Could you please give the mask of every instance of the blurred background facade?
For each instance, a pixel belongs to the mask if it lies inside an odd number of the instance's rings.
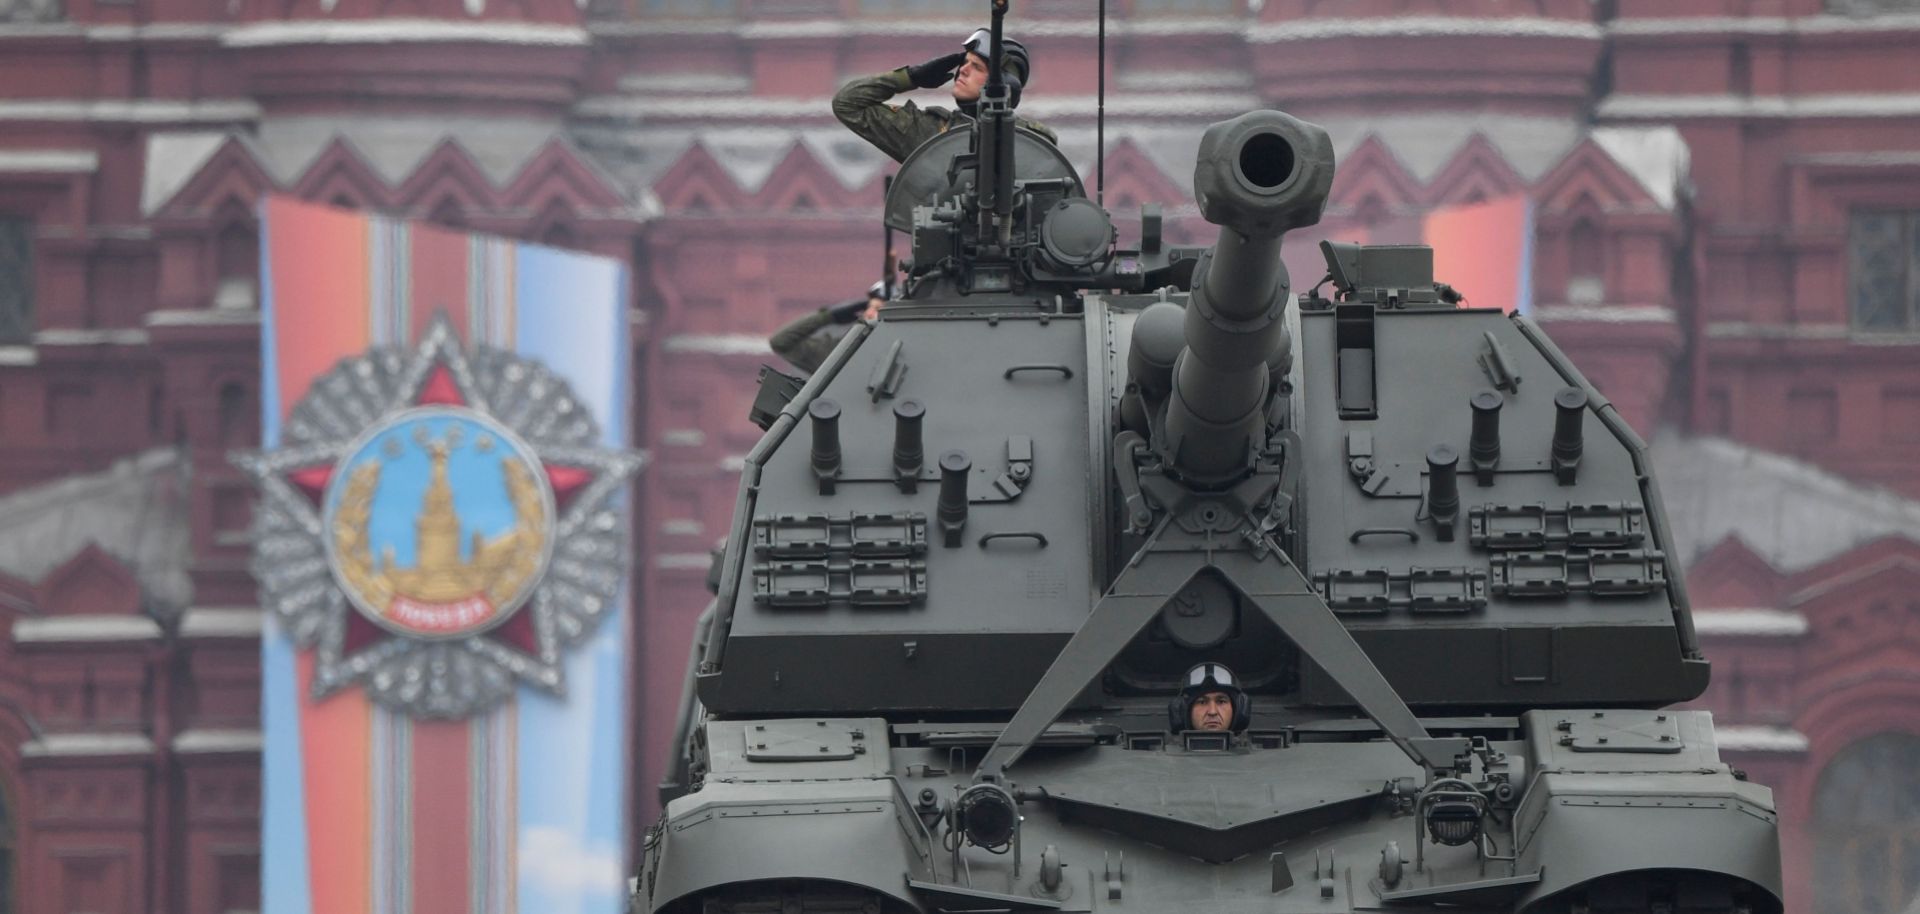
[[[636,822],[648,822],[694,619],[706,602],[707,552],[727,526],[740,459],[759,434],[745,419],[768,332],[796,315],[857,294],[881,272],[880,192],[891,164],[832,121],[826,100],[842,79],[943,54],[979,23],[977,4],[954,0],[135,0],[0,0],[0,912],[235,912],[259,907],[259,617],[246,567],[252,490],[226,453],[258,445],[257,199],[268,191],[612,256],[634,266],[635,427],[654,460],[637,487]],[[1920,911],[1920,816],[1920,65],[1920,4],[1893,0],[1111,0],[1104,195],[1127,237],[1141,203],[1164,204],[1172,242],[1204,244],[1188,176],[1201,127],[1253,107],[1278,106],[1329,127],[1342,162],[1323,236],[1407,241],[1433,209],[1521,196],[1531,205],[1530,311],[1652,445],[1715,680],[1700,704],[1716,711],[1725,756],[1777,791],[1795,911]],[[1095,175],[1096,19],[1087,0],[1025,0],[1013,16],[1036,61],[1022,113],[1050,123],[1086,178]],[[1496,245],[1510,240],[1447,237],[1442,246]]]

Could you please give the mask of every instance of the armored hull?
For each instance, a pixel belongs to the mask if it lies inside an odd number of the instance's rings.
[[[1659,499],[1637,437],[1527,318],[1461,307],[1431,275],[1430,250],[1324,246],[1336,297],[1295,296],[1278,252],[1282,234],[1317,222],[1334,163],[1323,131],[1275,112],[1257,112],[1210,129],[1196,171],[1196,197],[1222,237],[1205,251],[1161,246],[1148,212],[1140,245],[1123,249],[1062,159],[1036,174],[986,157],[1015,146],[987,137],[905,170],[917,199],[888,201],[916,248],[904,297],[852,331],[811,379],[766,387],[758,412],[768,434],[748,457],[727,550],[715,560],[716,599],[694,648],[665,811],[643,851],[634,907],[646,911],[1166,911],[1779,912],[1779,854],[1771,794],[1719,760],[1708,713],[1661,709],[1696,696],[1707,683]],[[1173,691],[1196,661],[1228,663],[1252,692],[1251,719],[1242,731],[1185,731]],[[993,206],[981,202],[970,166],[1013,178]]]

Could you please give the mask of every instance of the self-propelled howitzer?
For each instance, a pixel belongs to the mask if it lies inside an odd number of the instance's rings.
[[[1196,166],[1196,198],[1220,236],[1205,252],[1162,246],[1150,212],[1138,246],[1124,249],[1063,158],[1029,133],[1016,136],[1010,193],[984,208],[968,158],[987,146],[958,133],[931,141],[904,164],[887,212],[915,241],[904,297],[852,331],[813,377],[788,386],[769,374],[756,414],[768,433],[747,457],[735,516],[693,659],[663,816],[645,845],[635,908],[646,911],[1077,912],[1780,912],[1778,847],[1771,794],[1719,760],[1708,714],[1660,709],[1698,695],[1706,680],[1655,485],[1635,435],[1530,320],[1455,306],[1424,249],[1323,245],[1335,297],[1295,296],[1278,252],[1284,233],[1317,222],[1333,173],[1326,133],[1278,112],[1256,112],[1209,129]],[[1182,672],[1201,660],[1228,664],[1254,694],[1245,732],[1184,731],[1184,708],[1168,703]]]

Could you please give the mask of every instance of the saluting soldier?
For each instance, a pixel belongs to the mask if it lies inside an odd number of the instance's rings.
[[[852,80],[835,93],[832,110],[840,122],[895,160],[902,161],[925,140],[951,129],[969,125],[976,116],[978,103],[987,78],[986,52],[992,40],[989,29],[978,29],[963,43],[962,50],[919,64]],[[1002,36],[1002,79],[1009,87],[1009,103],[1016,108],[1032,74],[1029,55],[1021,43]],[[934,106],[922,109],[910,100],[903,105],[887,104],[897,95],[915,89],[935,89],[953,80],[952,94],[957,110]],[[1057,136],[1049,127],[1019,116],[1015,122],[1057,144]]]

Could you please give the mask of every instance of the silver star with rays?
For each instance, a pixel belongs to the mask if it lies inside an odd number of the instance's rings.
[[[565,693],[563,654],[616,612],[626,578],[629,548],[623,484],[644,464],[644,453],[599,447],[599,429],[566,382],[535,360],[481,344],[465,353],[445,319],[437,319],[414,347],[380,347],[342,361],[314,383],[283,426],[283,446],[275,451],[235,453],[231,460],[255,477],[262,493],[255,520],[252,572],[259,583],[263,608],[272,613],[298,645],[316,650],[313,695],[317,699],[358,682],[376,703],[417,716],[452,719],[470,716],[499,705],[523,682],[559,696]],[[392,635],[351,653],[345,644],[353,607],[329,561],[321,510],[288,479],[298,470],[339,464],[365,430],[415,406],[437,366],[444,366],[465,407],[503,426],[526,443],[543,463],[579,468],[594,475],[552,522],[553,555],[523,605],[507,611],[529,613],[535,651],[527,654],[483,633],[447,640],[425,640]]]

